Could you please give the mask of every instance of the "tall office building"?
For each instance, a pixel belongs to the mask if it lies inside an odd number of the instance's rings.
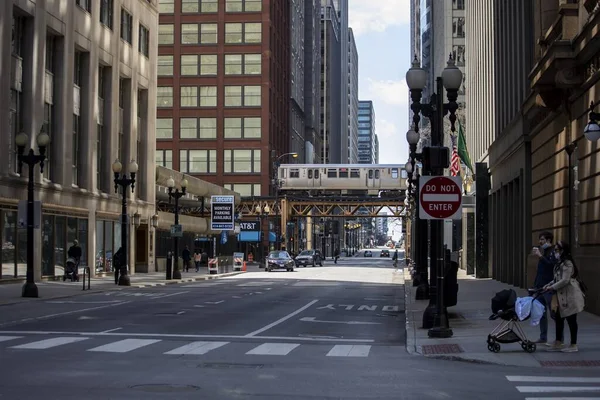
[[[375,113],[372,100],[365,101],[359,101],[358,118],[358,164],[372,164],[376,162],[375,153],[375,149],[377,141],[375,131]]]
[[[155,0],[73,1],[67,2],[32,0],[27,1],[5,0],[0,3],[0,26],[4,40],[1,45],[0,80],[0,145],[6,152],[0,167],[0,208],[2,255],[1,277],[24,276],[27,257],[33,257],[35,277],[62,275],[66,259],[66,251],[77,238],[83,250],[82,265],[92,266],[92,271],[110,269],[111,258],[121,241],[121,197],[115,193],[111,164],[119,158],[125,169],[133,158],[139,165],[134,192],[129,195],[129,212],[140,216],[141,226],[129,226],[131,270],[149,268],[148,249],[153,243],[147,224],[154,213],[155,191],[154,150],[155,146],[156,70],[158,13]],[[26,185],[27,164],[19,171],[15,138],[20,131],[26,133],[30,139],[25,151],[31,146],[37,151],[36,138],[42,128],[51,137],[42,175],[39,164],[34,167],[35,197],[42,205],[42,216],[34,235],[35,253],[26,255],[27,235],[17,209],[18,199],[27,199]]]
[[[165,0],[160,2],[157,143],[157,163],[161,164],[233,190],[244,196],[272,194],[273,158],[291,150],[290,119],[291,77],[291,36],[299,37],[300,31],[290,28],[291,4],[286,1],[265,2],[261,0],[201,0],[195,1]],[[294,90],[294,108],[299,106],[302,93]],[[303,12],[301,7],[292,8],[295,14]],[[300,130],[296,129],[297,137],[301,138]],[[301,56],[296,54],[294,59],[299,60]],[[284,158],[281,162],[292,162]]]
[[[322,147],[322,143],[320,135],[321,91],[321,0],[304,0],[304,10],[305,14],[304,19],[304,79],[305,77],[304,88],[305,140],[305,154],[304,159],[306,163],[321,163],[320,150]]]
[[[379,153],[380,155],[379,146],[379,139],[377,134],[374,135],[373,154],[374,164],[379,164]]]
[[[305,163],[306,149],[305,131],[306,127],[305,102],[304,98],[305,94],[305,54],[304,50],[305,34],[305,0],[290,0],[290,83],[290,103],[289,122],[291,138],[290,139],[290,151],[298,154],[297,160],[302,163]]]
[[[348,34],[348,60],[347,64],[348,78],[347,92],[348,92],[347,108],[348,138],[348,163],[353,164],[358,164],[358,57],[358,53],[352,29],[349,27]]]

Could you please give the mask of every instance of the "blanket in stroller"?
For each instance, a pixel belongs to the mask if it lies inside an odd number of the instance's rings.
[[[531,318],[531,325],[536,327],[539,323],[544,314],[545,310],[545,306],[533,297],[523,297],[517,299],[515,306],[515,311],[520,321],[526,320],[527,318]]]

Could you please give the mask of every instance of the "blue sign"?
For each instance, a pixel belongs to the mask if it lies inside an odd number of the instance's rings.
[[[228,239],[227,231],[222,231],[221,236],[221,244],[226,244]]]

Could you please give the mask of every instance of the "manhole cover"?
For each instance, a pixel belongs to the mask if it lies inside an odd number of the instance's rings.
[[[189,385],[162,384],[161,384],[147,384],[143,385],[136,385],[129,388],[145,392],[160,393],[183,392],[192,392],[200,390],[200,387]]]
[[[462,353],[463,351],[459,345],[455,344],[439,344],[435,345],[422,345],[422,354],[425,355],[432,354],[430,355],[437,354],[445,354]]]
[[[559,360],[554,361],[540,361],[541,366],[546,367],[600,367],[600,360],[583,360],[575,361]]]
[[[241,368],[246,369],[260,369],[264,367],[264,364],[249,364],[227,363],[204,363],[199,365],[198,364],[198,368],[202,368],[223,369],[237,369]]]

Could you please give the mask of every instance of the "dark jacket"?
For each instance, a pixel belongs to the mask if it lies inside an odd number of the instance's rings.
[[[553,247],[549,247],[549,248],[539,251],[543,251],[543,256],[539,258],[537,269],[534,285],[535,288],[541,288],[547,284],[553,281],[554,277],[554,267],[557,261],[554,255]]]
[[[70,247],[67,254],[68,256],[74,258],[78,260],[81,258],[82,254],[82,248],[79,246],[74,245]]]
[[[122,248],[119,248],[117,252],[113,255],[113,260],[112,264],[114,268],[121,268],[124,264],[124,260]]]
[[[191,253],[189,249],[184,249],[182,253],[182,259],[186,262],[191,260]]]

